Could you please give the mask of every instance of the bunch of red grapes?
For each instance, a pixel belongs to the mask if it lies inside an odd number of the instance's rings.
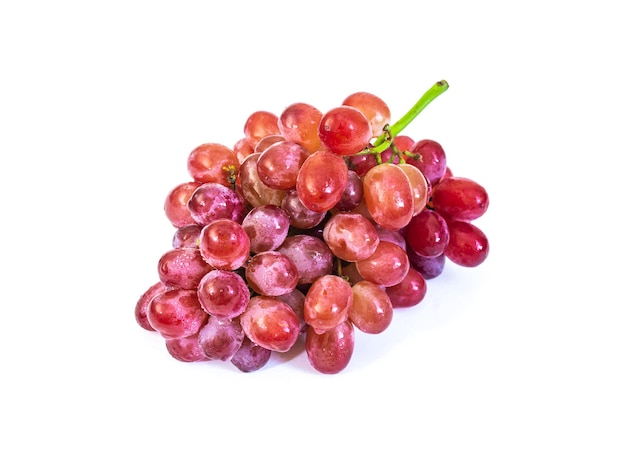
[[[302,336],[308,361],[316,371],[329,374],[341,372],[353,356],[356,330],[369,334],[378,334],[390,327],[395,309],[415,306],[425,298],[427,281],[441,274],[447,260],[468,268],[480,265],[488,256],[489,244],[485,235],[473,222],[489,208],[488,194],[480,184],[467,178],[452,175],[442,145],[431,139],[416,140],[398,133],[430,102],[449,87],[444,80],[436,83],[400,121],[390,126],[390,109],[382,99],[368,92],[352,93],[338,106],[325,112],[301,101],[288,106],[279,115],[265,111],[254,111],[245,121],[242,138],[231,147],[218,143],[205,143],[191,151],[186,162],[190,178],[170,190],[165,199],[165,215],[175,229],[171,248],[160,257],[157,267],[158,279],[138,300],[135,307],[136,322],[145,330],[157,332],[164,340],[167,351],[177,360],[190,362],[217,360],[229,362],[242,372],[256,371],[268,363],[273,352],[287,353]]]

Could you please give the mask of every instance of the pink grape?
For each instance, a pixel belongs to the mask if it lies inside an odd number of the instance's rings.
[[[414,215],[414,192],[411,186],[410,181],[406,174],[398,165],[384,163],[369,170],[363,178],[364,198],[368,211],[375,222],[384,228],[395,230],[405,227]]]
[[[187,164],[188,172],[194,181],[203,183],[212,182],[218,183],[228,187],[229,183],[229,169],[231,168],[235,175],[239,167],[239,162],[233,150],[224,145],[216,143],[206,143],[197,147],[191,151],[188,157]]]
[[[155,296],[166,291],[168,289],[160,280],[149,287],[139,298],[135,306],[135,319],[139,326],[148,331],[154,331],[154,328],[150,324],[147,318],[147,309],[150,302]]]
[[[202,278],[197,288],[197,293],[199,301],[203,309],[212,316],[227,318],[234,318],[240,315],[245,310],[250,299],[250,292],[244,279],[238,274],[232,271],[215,269],[205,274]]]
[[[171,339],[166,339],[165,342],[166,348],[169,354],[178,361],[185,362],[192,362],[205,361],[209,360],[200,346],[198,339],[198,335],[194,334],[187,337]]]
[[[372,255],[365,259],[355,262],[358,273],[366,280],[382,286],[392,286],[397,284],[404,279],[410,267],[410,262],[406,252],[400,247],[397,244],[385,241],[380,241],[375,251]]]
[[[317,332],[320,333],[335,327],[347,319],[353,300],[352,290],[349,283],[342,278],[336,275],[325,275],[313,282],[305,297],[304,306],[304,314],[306,323]]]
[[[413,158],[408,158],[407,163],[414,165],[421,171],[431,184],[436,184],[443,176],[446,170],[447,164],[447,158],[444,149],[438,142],[428,139],[423,139],[415,143],[411,149],[410,153],[419,155],[419,159]]]
[[[248,337],[245,337],[238,351],[233,356],[230,361],[236,368],[242,372],[252,372],[260,369],[267,364],[271,357],[272,351],[261,346],[251,341]]]
[[[325,151],[318,151],[308,156],[302,165],[297,177],[296,188],[299,197],[303,205],[312,211],[323,212],[329,210],[335,206],[340,200],[347,184],[348,176],[348,170],[347,165],[343,158],[331,152]]]
[[[421,256],[432,257],[438,256],[443,253],[449,241],[450,236],[447,223],[443,217],[435,211],[431,210],[424,210],[412,218],[405,231],[405,239],[412,250]]]
[[[410,185],[413,192],[414,199],[413,200],[414,209],[413,214],[415,215],[421,212],[427,205],[429,198],[429,184],[426,178],[418,168],[410,164],[405,163],[397,164],[405,173],[409,179]]]
[[[250,241],[243,227],[234,221],[227,219],[218,219],[206,225],[202,230],[199,239],[199,250],[204,260],[214,268],[226,270],[235,270],[241,267],[247,260],[250,254]]]
[[[286,211],[281,208],[274,205],[263,205],[251,209],[247,214],[242,222],[243,227],[250,240],[250,249],[252,253],[257,253],[265,251],[274,250],[284,242],[288,235],[290,224],[290,220]]]
[[[249,115],[244,124],[244,134],[253,148],[254,148],[263,137],[270,135],[277,135],[281,133],[278,127],[278,117],[272,112],[260,110],[261,111],[256,111]]]
[[[245,158],[240,167],[239,177],[241,192],[245,200],[250,206],[255,207],[265,205],[273,205],[280,206],[282,201],[285,196],[285,190],[272,188],[268,187],[261,179],[258,173],[257,163],[261,155],[260,153],[253,153]]]
[[[353,262],[365,259],[372,255],[378,246],[379,240],[378,233],[375,226],[366,218],[362,215],[357,213],[347,213],[342,212],[332,215],[325,225],[323,232],[323,238],[327,245],[335,256],[346,261]]]
[[[297,190],[293,189],[288,190],[281,203],[281,207],[287,214],[289,218],[291,226],[300,229],[307,229],[315,227],[325,218],[327,211],[317,211],[309,209],[303,204],[298,195]]]
[[[240,223],[245,216],[246,210],[244,197],[232,189],[218,183],[210,182],[200,185],[191,195],[188,202],[188,208],[194,223],[204,226],[217,219],[228,219]]]
[[[238,318],[222,318],[215,316],[210,316],[207,323],[198,331],[198,342],[206,357],[212,360],[216,360],[229,361],[241,347],[244,339],[244,333]]]
[[[286,294],[281,295],[276,297],[276,298],[289,305],[294,311],[298,318],[300,325],[300,332],[302,333],[306,328],[306,323],[304,317],[304,306],[305,294],[296,287],[294,290]]]
[[[444,253],[448,259],[457,264],[466,267],[475,267],[484,262],[489,253],[489,245],[488,238],[481,229],[469,222],[449,220],[448,224],[450,235],[450,239]]]
[[[385,290],[394,308],[415,306],[423,300],[426,294],[427,288],[426,280],[421,273],[414,268],[411,267],[402,281],[394,286],[387,287]]]
[[[369,121],[362,112],[351,106],[343,105],[331,109],[322,116],[319,126],[319,137],[323,145],[334,153],[344,156],[352,155],[364,149],[369,143],[372,137],[372,127]]]
[[[174,227],[179,228],[188,225],[196,223],[190,212],[187,204],[192,194],[202,183],[196,182],[184,182],[174,187],[167,195],[164,206],[165,215]]]
[[[279,116],[278,126],[281,133],[286,139],[297,143],[301,145],[306,149],[308,153],[312,153],[320,149],[321,143],[319,136],[318,137],[319,124],[323,115],[321,111],[308,103],[297,102],[287,106]]]
[[[372,131],[370,137],[382,134],[384,127],[390,123],[391,117],[391,113],[388,104],[377,96],[368,92],[355,92],[344,99],[342,104],[356,108],[367,118],[370,123]]]
[[[197,244],[202,227],[198,225],[193,224],[184,226],[176,230],[172,239],[172,248],[197,248]]]
[[[293,291],[296,287],[299,279],[298,270],[293,261],[286,255],[278,251],[265,251],[252,256],[245,269],[245,276],[248,286],[256,293],[267,296],[277,296],[286,294]]]
[[[321,333],[316,332],[313,327],[308,327],[306,334],[305,349],[308,360],[312,367],[319,372],[326,374],[335,374],[340,372],[347,367],[353,355],[355,340],[353,323],[349,320],[348,319],[336,326]]]
[[[254,149],[254,153],[261,153],[271,146],[277,143],[282,142],[286,140],[282,135],[275,134],[271,135],[268,135],[260,139],[256,145]]]
[[[244,161],[246,157],[253,153],[254,153],[254,149],[247,138],[243,137],[236,141],[232,149],[240,165]]]
[[[271,145],[262,153],[257,162],[257,172],[261,181],[270,188],[282,190],[286,190],[295,187],[298,173],[308,154],[306,150],[302,145],[289,141],[281,141]]]
[[[279,352],[287,352],[297,341],[300,330],[300,325],[297,315],[290,306],[275,297],[259,295],[252,297],[247,309],[240,317],[240,322],[245,335],[253,342],[269,350]]]
[[[160,258],[158,262],[158,274],[161,281],[165,286],[186,289],[195,289],[204,275],[214,268],[206,262],[198,248],[175,248],[164,253]]]
[[[336,204],[334,208],[341,211],[350,211],[356,208],[361,202],[363,198],[363,184],[360,176],[353,170],[348,170],[348,176],[345,188],[340,200]]]
[[[200,329],[207,321],[209,316],[202,308],[198,300],[196,290],[194,289],[173,289],[156,295],[150,302],[147,309],[147,317],[151,326],[166,339],[179,338],[188,337],[197,333]]]
[[[367,280],[357,282],[352,286],[353,298],[353,302],[349,312],[349,318],[356,328],[365,333],[374,334],[380,333],[387,329],[391,323],[393,318],[393,308],[392,303],[384,288]]]
[[[446,217],[461,221],[472,221],[482,216],[487,211],[489,204],[489,197],[484,187],[476,182],[470,179],[462,177],[450,177],[440,181],[439,183],[433,186],[431,197],[431,203],[434,210]]]
[[[276,251],[282,253],[290,259],[296,267],[298,278],[298,285],[305,285],[311,283],[320,277],[331,273],[333,265],[333,256],[331,251],[325,242],[317,237],[305,234],[296,234],[288,237]]]

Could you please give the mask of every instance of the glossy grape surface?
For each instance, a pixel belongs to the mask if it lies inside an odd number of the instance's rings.
[[[343,370],[348,366],[353,354],[355,341],[353,325],[348,319],[337,326],[322,333],[316,332],[310,325],[306,334],[305,348],[308,359],[313,368],[318,371],[325,374],[336,374]]]
[[[487,211],[489,204],[489,197],[484,187],[471,179],[456,176],[441,180],[437,185],[434,185],[431,196],[431,203],[434,210],[449,218],[462,221],[472,221],[482,216]]]

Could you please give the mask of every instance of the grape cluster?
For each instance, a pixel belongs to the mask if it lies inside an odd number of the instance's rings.
[[[186,162],[190,178],[170,190],[165,199],[164,212],[175,229],[171,249],[163,253],[157,264],[158,280],[141,295],[135,306],[136,322],[145,330],[157,332],[164,340],[167,351],[176,359],[185,362],[215,360],[228,361],[243,373],[258,370],[267,364],[273,352],[287,353],[302,336],[307,357],[315,371],[337,374],[348,365],[354,350],[355,330],[378,335],[390,326],[395,308],[415,306],[425,298],[428,280],[440,276],[447,260],[471,268],[483,263],[490,249],[486,235],[472,222],[484,214],[490,204],[486,190],[473,180],[452,175],[442,146],[432,139],[415,140],[399,133],[425,106],[448,87],[444,80],[435,84],[402,120],[390,126],[391,113],[385,101],[368,92],[350,94],[340,105],[325,112],[301,101],[288,106],[278,115],[267,111],[252,112],[243,125],[243,137],[231,147],[218,143],[204,143],[191,151]]]

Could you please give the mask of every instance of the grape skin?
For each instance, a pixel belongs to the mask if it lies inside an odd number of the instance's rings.
[[[487,211],[489,204],[489,198],[485,188],[476,182],[467,178],[457,176],[443,179],[437,184],[433,186],[431,198],[431,202],[433,209],[445,216],[460,221],[472,221],[482,216]]]
[[[319,136],[322,144],[334,153],[344,156],[352,155],[364,149],[369,143],[372,137],[372,127],[369,120],[357,109],[351,106],[343,105],[331,109],[325,113],[320,121],[319,130]]]
[[[205,261],[213,267],[218,269],[229,270],[235,270],[241,267],[247,260],[250,254],[250,241],[243,227],[236,222],[228,219],[219,219],[210,223],[203,228],[200,234],[198,246],[200,252]]]
[[[362,215],[357,213],[336,213],[327,221],[323,230],[323,237],[326,244],[335,256],[346,261],[353,262],[366,259],[372,255],[376,249],[379,243],[379,236],[375,226],[366,218]]]
[[[150,324],[147,317],[147,309],[150,302],[155,296],[166,291],[168,289],[160,280],[149,287],[139,298],[135,306],[135,319],[139,326],[148,331],[156,331]]]
[[[386,241],[380,241],[374,253],[366,259],[355,262],[356,268],[359,274],[366,280],[382,286],[393,286],[401,282],[405,277],[410,267],[410,262],[407,253],[400,247],[394,243]]]
[[[275,297],[267,296],[253,296],[246,310],[240,317],[240,322],[245,335],[253,342],[269,350],[279,352],[286,352],[296,343],[300,330],[300,324],[297,315],[291,307]]]
[[[180,184],[179,184],[170,191],[167,196],[164,205],[165,215],[174,227],[178,228],[197,223],[192,216],[188,207],[188,202],[193,192],[202,184],[198,182],[185,182]]]
[[[450,220],[448,223],[450,234],[450,240],[444,252],[445,256],[453,262],[464,267],[475,267],[483,263],[489,254],[489,245],[488,238],[481,229],[469,222],[462,221]]]
[[[331,152],[325,151],[318,151],[308,156],[302,165],[297,177],[296,188],[298,196],[304,206],[313,211],[322,212],[329,210],[335,206],[341,198],[347,184],[348,176],[348,168],[346,162],[339,156]]]
[[[317,333],[321,333],[335,327],[347,319],[353,300],[353,295],[351,286],[346,280],[336,275],[325,275],[313,282],[305,297],[304,306],[304,315],[306,323]]]
[[[196,362],[209,360],[202,349],[198,341],[198,335],[195,334],[187,337],[165,340],[166,349],[171,356],[177,360],[183,362]]]
[[[316,371],[326,374],[335,374],[345,369],[351,360],[354,350],[355,338],[353,325],[351,321],[347,320],[337,326],[322,333],[319,333],[309,326],[306,333],[305,345],[305,349],[309,362]]]
[[[215,143],[207,143],[199,146],[192,150],[188,156],[187,165],[188,172],[195,182],[205,183],[212,182],[219,183],[225,186],[229,186],[228,170],[231,166],[236,173],[239,167],[239,162],[233,150],[221,144]]]
[[[356,328],[365,333],[374,334],[379,334],[388,328],[392,321],[393,317],[393,308],[391,300],[383,287],[366,280],[362,280],[352,286],[353,298],[353,302],[349,312],[349,318]]]
[[[230,319],[211,316],[208,321],[200,330],[197,335],[199,344],[201,349],[207,358],[213,360],[229,361],[241,347],[244,339],[244,334],[238,318]]]
[[[196,334],[207,321],[209,316],[200,306],[195,289],[172,289],[155,296],[150,302],[147,309],[147,318],[151,326],[166,339],[179,338],[187,337]]]
[[[245,276],[248,286],[256,293],[266,296],[277,296],[286,294],[293,291],[296,287],[299,279],[298,270],[296,266],[288,256],[278,251],[265,251],[255,255],[249,260],[245,269]]]
[[[367,172],[363,178],[364,198],[367,209],[376,223],[385,228],[395,230],[405,227],[410,221],[414,213],[414,192],[410,185],[410,181],[405,172],[399,166],[392,164],[384,163],[374,167]]]
[[[326,243],[317,237],[305,234],[296,234],[288,237],[276,251],[282,253],[290,259],[296,267],[298,278],[298,285],[304,285],[312,283],[320,277],[331,273],[333,265],[333,255]]]
[[[205,261],[199,249],[195,248],[175,248],[164,253],[158,261],[158,274],[161,281],[165,286],[186,289],[195,289],[198,285],[203,277],[212,270],[212,266]]]

